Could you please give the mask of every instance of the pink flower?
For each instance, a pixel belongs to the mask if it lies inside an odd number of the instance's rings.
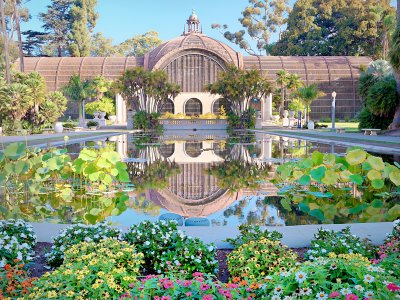
[[[333,291],[329,296],[329,298],[335,298],[340,296],[339,292],[335,291]]]
[[[357,295],[353,294],[347,294],[345,298],[345,300],[357,300],[359,299]]]
[[[171,299],[170,296],[163,296],[162,295],[161,300],[170,300]]]
[[[389,283],[387,286],[388,290],[395,292],[400,290],[400,287],[398,286],[394,283]]]
[[[192,292],[187,292],[186,295],[187,297],[192,296]]]
[[[174,283],[172,281],[166,280],[168,281],[165,281],[163,286],[164,286],[165,289],[168,289],[173,287]]]
[[[192,285],[192,281],[190,280],[186,280],[183,282],[183,286],[186,287],[190,287],[188,286]]]
[[[204,291],[208,290],[210,287],[209,285],[205,284],[201,284],[200,287],[201,290]]]
[[[195,272],[191,275],[193,275],[193,277],[202,277],[203,275],[203,273],[199,272]]]
[[[206,300],[212,300],[212,295],[203,295],[203,298],[201,299]]]

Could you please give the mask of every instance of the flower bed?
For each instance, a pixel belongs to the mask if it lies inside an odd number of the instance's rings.
[[[177,223],[173,221],[167,222],[161,221],[157,222],[145,221],[139,224],[131,226],[126,234],[124,234],[123,239],[130,243],[135,245],[144,255],[145,262],[144,267],[147,272],[166,273],[179,273],[190,274],[196,271],[208,273],[216,273],[218,269],[218,263],[215,257],[216,248],[213,244],[208,245],[202,242],[198,239],[192,238],[186,235],[181,231],[177,229]]]
[[[11,219],[6,221],[0,221],[0,267],[4,267],[7,263],[13,265],[15,259],[22,262],[27,263],[31,261],[34,254],[32,249],[36,244],[36,236],[33,232],[32,226],[29,224],[21,220],[13,220]]]
[[[47,256],[49,265],[54,266],[60,266],[63,262],[64,252],[72,246],[78,244],[82,242],[98,242],[103,239],[110,238],[119,239],[121,235],[121,231],[115,227],[109,226],[104,223],[98,223],[95,225],[84,225],[82,224],[72,225],[62,231],[58,236],[53,239],[53,243],[52,250]]]
[[[45,299],[49,298],[66,299],[76,299],[80,297],[87,299],[114,299],[119,295],[127,291],[131,283],[136,281],[140,267],[143,262],[143,254],[137,252],[135,247],[125,242],[112,239],[106,239],[99,242],[83,242],[72,246],[69,250],[65,251],[65,255],[63,264],[53,272],[44,274],[40,279],[34,282],[33,292],[29,296],[30,299]]]

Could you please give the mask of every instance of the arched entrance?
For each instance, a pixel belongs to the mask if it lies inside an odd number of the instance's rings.
[[[190,116],[203,114],[202,113],[203,109],[202,104],[200,100],[195,98],[192,98],[185,102],[185,114]]]
[[[227,106],[227,102],[224,98],[220,98],[216,100],[215,100],[212,107],[212,113],[216,115],[220,115],[221,107],[223,107],[226,113],[228,108]]]

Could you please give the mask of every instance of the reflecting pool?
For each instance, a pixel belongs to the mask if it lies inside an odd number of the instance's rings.
[[[131,184],[124,188],[129,197],[124,203],[124,208],[115,213],[118,202],[104,209],[104,202],[92,197],[90,203],[82,201],[63,202],[46,194],[28,200],[20,201],[16,199],[11,208],[0,201],[0,218],[21,217],[31,220],[66,223],[99,221],[104,219],[119,224],[128,226],[146,220],[156,220],[162,215],[168,213],[178,214],[186,218],[203,217],[208,219],[212,226],[236,226],[243,223],[276,226],[307,224],[316,224],[324,222],[298,209],[289,210],[282,206],[278,188],[270,182],[278,166],[283,163],[308,157],[316,150],[325,153],[345,154],[346,148],[303,140],[242,131],[228,137],[225,131],[209,133],[199,131],[177,132],[159,136],[145,133],[120,135],[97,141],[90,141],[67,146],[67,151],[73,155],[83,148],[92,148],[111,147],[118,152],[128,167]],[[357,214],[341,217],[334,218],[336,223],[358,222]],[[385,155],[384,160],[392,163],[397,158]],[[91,216],[90,211],[101,212],[101,215]]]

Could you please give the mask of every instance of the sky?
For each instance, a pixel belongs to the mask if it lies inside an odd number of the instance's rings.
[[[203,28],[203,33],[209,36],[217,39],[223,41],[224,37],[217,30],[211,29],[211,23],[228,24],[232,32],[241,29],[238,19],[241,15],[241,11],[248,4],[248,0],[155,0],[151,1],[147,0],[98,0],[97,9],[99,16],[94,32],[102,32],[104,36],[113,39],[114,44],[120,43],[138,34],[142,34],[148,31],[153,30],[157,31],[162,40],[166,41],[182,34],[184,24],[194,8]],[[21,30],[36,30],[41,31],[42,24],[38,18],[38,13],[47,11],[46,6],[50,4],[51,0],[30,0],[26,5],[29,9],[32,17],[29,22],[21,24]],[[240,50],[236,46],[231,43],[227,42],[233,49]],[[392,5],[396,6],[396,0],[392,0]],[[290,0],[292,5],[296,0]],[[272,39],[276,39],[276,34]]]

